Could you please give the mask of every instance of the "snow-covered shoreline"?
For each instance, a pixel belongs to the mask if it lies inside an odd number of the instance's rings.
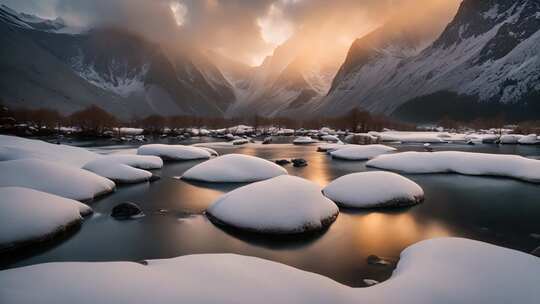
[[[515,155],[510,155],[479,153],[451,151],[443,151],[439,152],[405,152],[385,155],[381,155],[367,162],[366,166],[382,169],[414,174],[437,173],[457,173],[466,175],[487,176],[507,177],[533,183],[540,183],[540,161]]]
[[[440,238],[422,241],[403,250],[396,269],[389,280],[367,288],[352,288],[317,274],[300,270],[283,264],[253,257],[230,254],[198,254],[158,260],[148,260],[144,263],[126,262],[64,262],[48,263],[0,271],[0,292],[3,304],[33,303],[37,299],[43,304],[76,303],[86,304],[117,303],[158,303],[162,304],[183,302],[188,303],[310,303],[368,303],[431,304],[436,303],[459,304],[481,303],[500,304],[507,303],[536,304],[540,294],[537,284],[540,280],[540,263],[537,257],[513,250],[472,240],[457,238]]]

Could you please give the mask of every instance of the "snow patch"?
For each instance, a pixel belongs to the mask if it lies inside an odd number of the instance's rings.
[[[507,155],[450,151],[444,151],[440,152],[406,152],[379,156],[367,162],[366,166],[408,173],[455,173],[471,175],[498,176],[512,178],[524,181],[536,183],[540,183],[540,160],[536,160],[514,155]]]
[[[279,303],[317,304],[332,303],[430,304],[435,303],[459,304],[474,303],[502,304],[506,303],[537,304],[540,297],[540,291],[537,286],[540,279],[540,263],[538,258],[531,255],[481,242],[457,238],[439,238],[416,243],[403,251],[396,269],[389,280],[367,288],[351,288],[317,274],[303,271],[283,264],[252,257],[229,254],[206,254],[188,255],[170,259],[149,260],[147,266],[131,262],[65,262],[47,263],[0,271],[0,292],[3,304],[32,303],[38,299],[41,304],[75,303],[86,304],[119,303],[146,303],[175,304],[181,301],[187,303],[222,303],[226,304]]]
[[[139,155],[151,155],[160,157],[166,160],[170,160],[177,161],[186,160],[207,159],[211,157],[211,153],[204,149],[192,146],[176,145],[154,144],[150,144],[148,145],[144,145],[138,148],[137,153]]]
[[[349,145],[345,147],[338,149],[329,153],[334,158],[346,160],[367,160],[382,154],[384,154],[396,151],[395,148],[383,145]]]
[[[238,188],[222,196],[207,209],[207,213],[211,219],[220,223],[240,229],[264,233],[281,234],[291,234],[319,230],[331,224],[339,213],[337,206],[331,201],[323,196],[318,185],[310,181],[297,177],[287,175],[277,177]]]
[[[43,192],[27,188],[15,187],[0,187],[0,251],[18,246],[18,245],[26,242],[39,240],[61,231],[70,225],[80,223],[82,219],[81,215],[93,213],[91,208],[79,202],[69,199]]]
[[[252,156],[240,154],[227,154],[204,162],[193,167],[188,170],[182,175],[182,179],[203,181],[208,182],[251,182],[263,180],[275,177],[281,175],[287,175],[287,170],[278,165],[265,159]]]
[[[83,169],[38,159],[19,159],[21,160],[0,161],[0,187],[13,186],[24,187],[42,191],[68,198],[83,201],[90,200],[97,196],[113,191],[116,185],[110,180]]]
[[[363,172],[350,174],[340,177],[333,181],[323,189],[323,194],[341,206],[353,208],[390,207],[398,207],[412,205],[416,204],[422,201],[424,197],[424,193],[421,187],[417,184],[409,179],[397,174],[388,172]]]

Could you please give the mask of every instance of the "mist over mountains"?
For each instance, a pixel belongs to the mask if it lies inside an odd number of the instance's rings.
[[[444,116],[467,119],[504,113],[510,118],[531,119],[539,116],[540,60],[537,55],[540,48],[540,2],[533,0],[492,0],[486,1],[464,0],[450,23],[435,34],[425,32],[425,23],[391,18],[374,30],[354,41],[345,57],[320,55],[324,48],[316,46],[307,31],[302,42],[302,32],[280,44],[259,66],[252,67],[216,52],[193,45],[179,46],[150,40],[141,34],[113,27],[104,27],[81,30],[68,24],[61,18],[50,20],[17,12],[5,6],[0,7],[0,39],[3,47],[0,51],[0,96],[5,104],[12,107],[51,108],[67,113],[95,104],[122,118],[144,117],[151,114],[240,117],[259,115],[269,117],[285,116],[294,117],[336,116],[358,108],[410,121],[435,121]]]

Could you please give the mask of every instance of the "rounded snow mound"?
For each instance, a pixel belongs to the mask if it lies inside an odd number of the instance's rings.
[[[336,218],[339,212],[338,207],[330,200],[322,195],[320,187],[315,183],[298,177],[285,175],[277,177],[238,188],[222,196],[207,209],[207,215],[215,223],[253,232],[276,234],[293,234],[317,231],[329,226]]]
[[[4,250],[13,249],[19,246],[29,243],[48,239],[72,226],[79,225],[82,219],[80,215],[86,215],[92,213],[92,209],[86,205],[76,201],[47,193],[27,188],[15,187],[0,187],[0,252]]]
[[[385,155],[381,155],[367,162],[366,166],[389,170],[416,174],[427,173],[457,173],[466,175],[489,176],[496,176],[507,177],[534,183],[540,183],[540,160],[531,159],[515,155],[510,155],[466,152],[452,151],[443,151],[439,152],[407,152]]]
[[[413,205],[421,202],[424,198],[424,191],[419,185],[409,179],[397,174],[388,172],[377,171],[375,172],[365,172],[349,174],[338,178],[332,182],[323,189],[323,194],[335,202],[342,207],[357,208],[388,207],[397,207]]]
[[[152,144],[151,144],[147,145],[144,145],[138,148],[137,153],[139,155],[149,155],[156,156],[160,157],[165,160],[176,161],[186,160],[207,159],[211,157],[211,153],[205,149],[199,148],[199,147],[179,145]]]
[[[186,171],[182,177],[183,179],[210,182],[251,182],[263,180],[275,177],[280,175],[284,175],[288,174],[286,170],[280,166],[274,163],[264,159],[252,156],[240,154],[227,154],[204,162],[193,167]]]
[[[149,181],[152,176],[152,173],[142,169],[160,169],[163,165],[163,161],[158,156],[134,155],[112,155],[108,156],[103,156],[88,163],[82,168],[90,171],[119,183],[136,183]]]
[[[293,140],[293,144],[299,145],[306,144],[310,144],[318,142],[310,137],[306,136],[301,136],[303,137],[298,137]]]
[[[330,152],[330,154],[333,158],[347,160],[367,160],[375,157],[380,155],[396,151],[395,148],[383,145],[376,144],[374,145],[350,145],[340,149]]]
[[[97,196],[113,191],[115,188],[115,182],[86,170],[71,166],[67,166],[59,163],[35,159],[22,159],[20,160],[4,161],[0,162],[0,187],[11,186],[16,186],[29,188],[46,192],[64,197],[81,201],[90,200]]]

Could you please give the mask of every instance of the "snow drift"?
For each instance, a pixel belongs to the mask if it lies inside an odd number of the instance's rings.
[[[43,192],[27,188],[15,187],[0,187],[0,251],[12,249],[29,242],[38,241],[53,237],[57,234],[72,226],[79,224],[82,220],[81,215],[86,215],[92,213],[91,208],[79,202]]]
[[[389,207],[397,207],[413,205],[422,201],[424,197],[423,189],[416,183],[404,177],[394,173],[376,171],[378,172],[363,172],[350,174],[340,177],[333,181],[323,189],[323,194],[340,206],[354,208]]]
[[[64,197],[82,201],[90,200],[97,196],[113,191],[116,188],[114,182],[108,179],[95,174],[89,171],[74,167],[52,162],[36,159],[19,159],[21,160],[0,161],[0,187],[11,186],[16,186],[29,188],[46,192]]]
[[[366,166],[389,170],[408,173],[456,173],[468,175],[479,175],[507,177],[534,183],[540,183],[540,160],[530,159],[514,155],[506,155],[449,151],[444,151],[440,152],[407,152],[394,154],[382,155],[367,162]]]
[[[331,201],[323,196],[318,185],[310,181],[297,177],[287,175],[277,177],[238,188],[222,196],[207,209],[207,215],[215,222],[240,229],[262,233],[283,234],[290,234],[314,231],[322,229],[330,225],[335,219],[339,212],[337,206]]]
[[[188,170],[182,175],[182,179],[210,182],[249,182],[258,181],[275,177],[281,175],[287,174],[287,170],[274,163],[264,159],[252,156],[240,154],[227,154],[204,162],[193,167]]]
[[[147,265],[131,262],[61,262],[41,264],[0,271],[0,292],[3,304],[32,303],[37,299],[43,304],[73,303],[88,304],[115,303],[146,303],[175,304],[179,302],[192,303],[232,303],[236,304],[269,303],[292,303],[321,304],[332,303],[431,304],[435,303],[458,304],[480,303],[501,304],[511,303],[537,304],[540,297],[540,290],[537,285],[540,280],[540,263],[538,258],[528,254],[476,241],[457,238],[442,238],[423,241],[406,248],[402,253],[396,269],[389,280],[367,288],[351,288],[317,274],[303,271],[286,265],[253,257],[228,254],[199,254],[159,260],[149,260]]]
[[[367,160],[382,154],[384,154],[396,151],[396,149],[392,147],[376,144],[378,145],[349,145],[343,148],[338,149],[334,151],[330,152],[330,154],[333,158],[347,160]]]

